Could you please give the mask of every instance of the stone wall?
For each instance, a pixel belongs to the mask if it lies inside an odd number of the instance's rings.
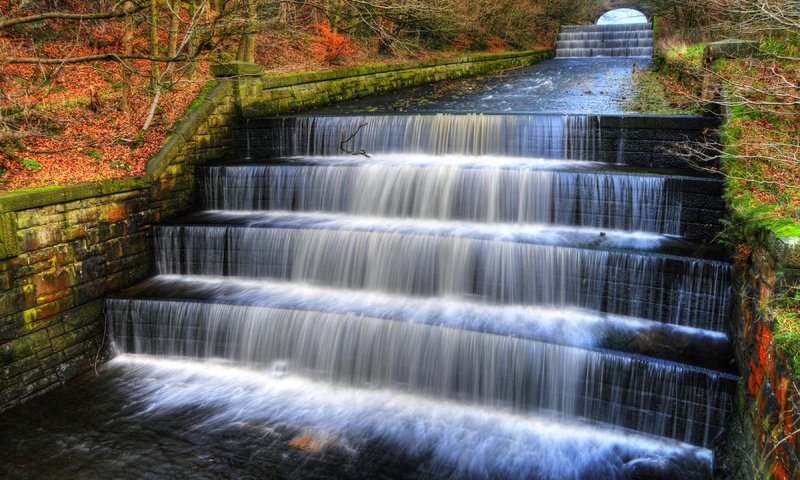
[[[735,345],[736,359],[742,378],[737,392],[736,411],[729,428],[728,456],[735,479],[772,478],[776,480],[800,479],[800,383],[786,359],[773,340],[775,317],[770,301],[785,290],[787,286],[800,282],[800,238],[794,237],[779,238],[773,232],[762,232],[751,238],[737,264],[736,277],[740,293],[736,322],[733,322],[731,336]]]
[[[268,77],[252,75],[252,66],[235,65],[215,72],[221,77],[204,90],[183,121],[177,123],[161,151],[147,163],[148,176],[107,182],[0,193],[0,411],[43,393],[92,367],[104,337],[103,297],[153,274],[152,225],[186,212],[196,206],[196,183],[193,166],[232,158],[232,129],[240,115],[276,113],[432,81],[533,63],[552,54],[548,52],[522,52],[390,65],[381,65],[317,73]]]
[[[152,274],[152,225],[160,220],[172,217],[190,209],[195,201],[193,165],[230,154],[230,128],[235,112],[231,87],[222,81],[203,94],[202,101],[175,130],[163,149],[148,165],[149,176],[107,182],[0,193],[0,411],[55,387],[92,366],[103,341],[103,299],[106,294],[128,286]]]
[[[329,71],[301,74],[259,77],[252,77],[243,82],[239,82],[235,90],[238,105],[242,107],[241,116],[247,118],[261,117],[311,108],[335,102],[358,98],[447,79],[451,79],[528,65],[553,57],[553,50],[478,55],[456,58],[406,63],[373,65]]]

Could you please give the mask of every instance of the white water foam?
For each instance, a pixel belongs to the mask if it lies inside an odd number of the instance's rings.
[[[387,442],[398,445],[399,452],[412,455],[430,453],[432,457],[427,468],[441,471],[450,478],[618,479],[631,478],[634,472],[659,472],[659,478],[670,478],[680,468],[685,478],[709,478],[712,453],[708,450],[666,440],[578,423],[558,422],[541,417],[516,415],[454,403],[433,401],[391,391],[342,388],[283,374],[279,364],[266,371],[248,370],[210,362],[192,362],[125,355],[112,360],[106,368],[122,369],[125,377],[130,378],[146,407],[141,416],[202,407],[210,412],[194,429],[270,428],[282,424],[310,432],[324,443],[334,443],[358,454],[359,449],[375,442]]]

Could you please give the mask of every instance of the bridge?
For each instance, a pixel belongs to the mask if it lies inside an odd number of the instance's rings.
[[[616,9],[625,8],[629,8],[637,10],[641,12],[649,19],[651,19],[655,9],[653,4],[648,0],[602,0],[599,4],[597,19],[603,14]]]

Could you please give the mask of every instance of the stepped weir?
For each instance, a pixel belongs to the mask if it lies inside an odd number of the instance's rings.
[[[556,45],[556,57],[589,57],[600,56],[623,57],[651,57],[653,52],[653,37],[652,24],[646,23],[634,23],[630,24],[615,24],[597,25],[563,26],[559,33]]]
[[[706,244],[711,217],[721,215],[721,179],[692,171],[660,149],[659,127],[699,129],[695,117],[641,117],[633,136],[624,119],[587,114],[487,113],[432,113],[349,115],[321,113],[247,121],[235,135],[240,158],[198,168],[199,211],[155,228],[156,276],[107,300],[108,331],[120,356],[111,366],[138,374],[137,391],[148,412],[194,412],[198,432],[247,431],[277,429],[299,432],[336,452],[339,464],[360,456],[365,463],[393,465],[389,478],[711,479],[715,442],[723,431],[737,377],[731,374],[726,329],[730,296],[730,264]],[[558,56],[647,56],[652,52],[650,25],[617,27],[565,27],[559,36]],[[319,471],[302,471],[299,478],[328,478]]]

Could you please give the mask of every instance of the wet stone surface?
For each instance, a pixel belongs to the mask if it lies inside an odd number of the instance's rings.
[[[549,422],[465,410],[456,404],[440,405],[436,402],[409,403],[376,390],[367,395],[277,375],[276,371],[252,372],[216,365],[126,359],[105,365],[98,376],[87,374],[68,385],[0,415],[0,479],[183,479],[423,479],[436,478],[481,479],[517,478],[538,479],[577,478],[588,480],[676,479],[697,480],[707,478],[709,451],[620,432],[588,430],[576,422],[565,432]],[[554,444],[561,445],[543,461],[533,461]]]
[[[310,112],[314,115],[338,115],[349,113],[439,113],[443,112],[466,113],[576,113],[611,114],[624,113],[624,98],[631,94],[631,77],[633,72],[647,67],[650,61],[646,58],[564,58],[544,61],[533,66],[470,79],[439,83],[433,86],[419,87],[381,96],[345,102]]]

